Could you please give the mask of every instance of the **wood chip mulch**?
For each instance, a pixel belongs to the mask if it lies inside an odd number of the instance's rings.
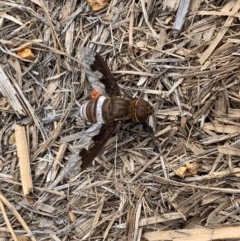
[[[240,0],[218,1],[205,0],[193,1],[128,0],[92,1],[0,0],[0,191],[0,240],[55,240],[80,240],[177,241],[240,240],[240,46]],[[90,167],[73,177],[65,178],[63,174],[73,147],[89,124],[74,113],[82,101],[89,97],[91,89],[82,71],[79,51],[86,46],[99,52],[106,61],[124,95],[143,98],[151,103],[155,111],[148,121],[154,132],[154,138],[140,124],[122,123]]]

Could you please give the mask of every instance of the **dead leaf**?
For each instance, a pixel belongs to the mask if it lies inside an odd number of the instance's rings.
[[[108,6],[110,1],[111,0],[87,0],[92,10],[96,12],[101,10]]]
[[[179,169],[174,170],[175,174],[181,177],[182,178],[186,177],[187,176],[192,176],[197,174],[197,168],[198,168],[197,164],[191,163],[185,163],[185,165],[178,168]]]
[[[33,60],[35,56],[34,55],[31,49],[29,48],[25,48],[20,50],[19,50],[17,54],[19,56],[24,59],[31,60]]]

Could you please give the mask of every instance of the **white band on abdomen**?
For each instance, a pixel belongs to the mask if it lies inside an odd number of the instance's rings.
[[[106,98],[105,96],[100,96],[98,99],[96,109],[96,117],[97,123],[104,123],[102,112],[103,112],[102,110],[103,104]]]
[[[86,108],[89,101],[88,101],[84,103],[83,103],[80,107],[79,113],[81,118],[86,119],[84,120],[88,120],[86,112]]]

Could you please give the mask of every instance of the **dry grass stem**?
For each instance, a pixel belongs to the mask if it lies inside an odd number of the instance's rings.
[[[220,1],[207,0],[193,1],[128,0],[92,1],[0,0],[0,191],[0,240],[104,240],[108,241],[123,240],[135,241],[158,240],[240,240],[239,226],[240,184],[240,54],[239,27],[240,0]],[[91,96],[91,87],[85,76],[80,50],[86,46],[99,52],[109,67],[121,91],[121,95],[145,99],[154,107],[154,113],[148,120],[149,128],[139,123],[121,123],[91,165],[82,171],[79,160],[79,151],[91,141],[87,131],[90,124],[79,117],[79,106]]]

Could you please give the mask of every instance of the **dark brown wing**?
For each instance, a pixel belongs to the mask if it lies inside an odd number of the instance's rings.
[[[93,87],[96,86],[98,81],[100,82],[99,86],[104,85],[106,93],[111,96],[118,96],[120,95],[120,91],[116,82],[113,76],[106,63],[100,55],[100,54],[89,48],[82,48],[81,52],[81,56],[83,64],[87,77],[89,81]],[[100,72],[101,74],[98,73]]]
[[[92,162],[102,149],[109,139],[114,131],[115,131],[117,124],[117,122],[115,122],[108,125],[103,125],[101,128],[100,133],[93,137],[94,145],[89,150],[83,149],[81,150],[80,154],[82,162],[81,167],[81,171],[87,168]]]
[[[100,54],[96,53],[95,60],[94,64],[93,64],[92,68],[100,71],[103,75],[100,81],[105,85],[106,91],[109,95],[112,95],[119,96],[120,94],[119,88],[113,76],[106,63],[103,59]]]

